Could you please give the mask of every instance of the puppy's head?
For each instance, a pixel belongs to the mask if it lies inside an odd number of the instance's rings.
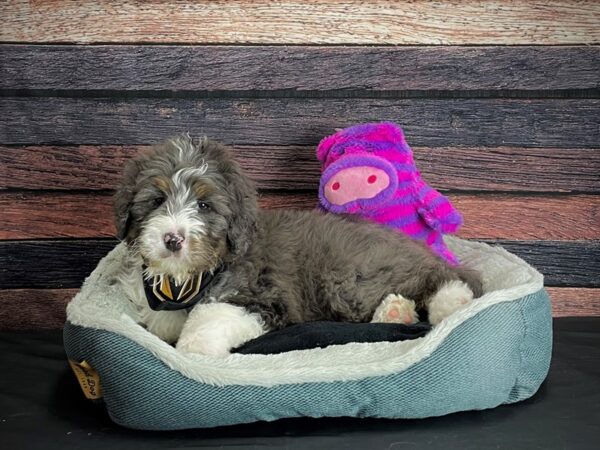
[[[222,263],[230,262],[243,255],[252,239],[256,223],[257,205],[255,188],[223,145],[207,139],[194,142],[188,135],[174,138],[133,159],[126,167],[124,181],[115,194],[115,212],[118,237],[126,241],[131,250],[139,254],[147,266],[147,275],[169,275],[182,282],[191,274],[215,269]]]

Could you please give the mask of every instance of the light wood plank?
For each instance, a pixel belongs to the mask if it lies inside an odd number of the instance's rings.
[[[317,0],[280,2],[274,3],[266,0],[173,2],[141,2],[129,0],[116,3],[87,0],[70,1],[66,0],[33,2],[24,0],[9,0],[2,3],[0,14],[3,18],[3,25],[0,29],[0,40],[7,42],[82,43],[183,43],[372,44],[491,44],[498,45],[600,43],[600,4],[592,0],[559,0],[515,2],[509,0],[453,1],[345,1]]]
[[[552,312],[554,317],[577,316],[600,316],[600,289],[572,288],[561,288],[549,287],[547,289],[552,301]]]
[[[545,196],[477,195],[453,194],[449,197],[465,218],[465,224],[459,235],[465,238],[525,240],[569,240],[600,239],[600,196],[574,195],[556,197]],[[112,216],[112,198],[104,195],[12,193],[0,193],[0,209],[3,213],[3,219],[0,225],[0,239],[73,238],[113,237],[115,233]],[[311,209],[316,206],[316,192],[282,194],[266,192],[260,195],[261,206],[272,209],[283,208]]]

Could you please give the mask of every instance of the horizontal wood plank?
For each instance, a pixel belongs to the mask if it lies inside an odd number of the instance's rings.
[[[576,195],[554,197],[544,196],[478,195],[451,194],[450,198],[465,217],[465,226],[461,229],[460,236],[466,238],[526,240],[571,240],[600,239],[600,196]],[[0,239],[65,238],[80,238],[111,237],[115,235],[112,216],[112,197],[104,195],[13,193],[0,193],[0,209],[3,213],[3,219],[0,225]],[[263,192],[260,197],[261,206],[268,208],[289,208],[312,209],[316,204],[316,192],[299,193],[283,195],[279,193]]]
[[[58,329],[62,328],[66,319],[66,305],[78,291],[77,289],[9,289],[0,291],[0,331],[44,329]],[[574,288],[547,288],[552,301],[552,313],[554,317],[583,316],[600,316],[600,289]]]
[[[516,148],[507,147],[489,148],[479,147],[467,148],[457,147],[437,148],[415,147],[414,152],[417,165],[424,178],[439,190],[471,191],[585,192],[600,193],[600,149]],[[145,150],[147,146],[42,146],[12,147],[0,146],[0,165],[5,168],[0,173],[0,189],[89,190],[112,190],[120,182],[124,163],[134,155]],[[280,190],[315,189],[318,185],[321,171],[313,147],[292,146],[288,147],[272,146],[235,146],[234,154],[246,171],[256,182],[259,188]]]
[[[600,149],[516,148],[507,147],[491,148],[478,147],[474,148],[457,147],[453,148],[431,148],[419,147],[414,150],[416,163],[424,178],[434,186],[440,190],[506,191],[553,192],[583,192],[596,193],[600,191]]]
[[[437,91],[442,90],[531,90],[592,89],[600,87],[600,46],[522,47],[343,47],[217,46],[55,46],[7,45],[0,47],[0,90],[36,90],[213,91],[284,91],[297,92],[350,90],[359,92],[417,90]]]
[[[453,204],[464,216],[465,224],[458,234],[463,238],[528,240],[575,240],[600,239],[600,196],[563,196],[559,197],[492,195],[450,195]]]
[[[9,0],[2,3],[0,14],[3,18],[3,25],[0,29],[0,40],[7,42],[46,42],[104,43],[108,42],[175,43],[267,43],[289,44],[308,43],[321,44],[549,44],[600,43],[600,7],[596,1],[559,0],[518,2],[507,0],[458,2],[362,0],[332,1],[320,0],[275,2],[247,0],[239,1],[152,2],[122,1],[117,5],[89,0],[40,2]]]
[[[597,263],[600,259],[600,241],[569,241],[565,242],[553,241],[532,241],[528,242],[518,241],[499,241],[497,243],[508,251],[517,255],[539,270],[544,276],[546,286],[573,287],[600,287],[600,267]],[[489,244],[495,244],[496,242],[488,240]]]
[[[115,246],[116,241],[112,239],[91,240],[5,241],[0,242],[0,289],[41,288],[78,288],[103,256]],[[502,245],[506,249],[523,258],[545,275],[545,282],[547,286],[570,287],[600,287],[600,267],[596,262],[600,260],[600,241],[520,241],[488,240],[489,243]]]
[[[60,238],[69,237],[114,237],[116,233],[113,222],[112,200],[110,196],[90,196],[74,194],[58,195],[43,195],[12,193],[0,194],[0,209],[3,213],[3,217],[0,223],[0,240],[52,237]]]
[[[32,98],[0,98],[0,144],[142,144],[153,143],[176,133],[189,131],[193,135],[207,135],[230,144],[287,145],[316,145],[321,138],[339,128],[361,122],[391,120],[402,124],[411,145],[432,147],[443,146],[472,146],[495,147],[500,146],[576,148],[597,147],[600,140],[600,99],[544,100],[470,99],[453,100],[407,99],[403,100],[375,99],[253,99],[242,100],[222,99],[133,99],[128,101],[112,99]]]
[[[572,288],[557,288],[551,287],[547,289],[552,301],[552,312],[554,317],[577,316],[600,316],[600,289]]]
[[[0,146],[0,164],[6,169],[0,172],[0,189],[89,190],[113,190],[121,180],[124,163],[135,155],[148,149],[148,146],[50,146],[12,147]],[[257,184],[258,188],[283,190],[298,189],[316,189],[319,183],[320,169],[315,154],[315,148],[306,147],[248,146],[237,146],[233,148],[234,154],[247,173]],[[588,164],[581,164],[582,168],[589,167],[590,159],[595,158],[594,153],[583,150],[582,158]],[[600,154],[598,154],[598,163],[600,166]]]
[[[0,290],[0,331],[44,329],[57,329],[62,328],[66,319],[66,305],[78,291],[78,289],[18,289],[14,290]]]

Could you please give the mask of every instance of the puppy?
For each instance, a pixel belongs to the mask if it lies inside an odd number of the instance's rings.
[[[345,217],[313,211],[280,210],[272,211],[258,209],[256,189],[224,145],[205,139],[195,142],[188,136],[179,136],[128,162],[124,179],[115,196],[116,225],[119,237],[126,242],[129,252],[119,279],[124,290],[139,312],[139,321],[151,332],[183,351],[218,356],[226,355],[234,348],[266,332],[301,322],[319,320],[364,322],[377,321],[412,323],[418,319],[415,309],[427,309],[430,323],[435,324],[483,293],[478,273],[461,267],[452,267],[435,255],[424,245],[389,229],[351,217]],[[193,308],[174,311],[150,310],[147,295],[153,296],[158,285],[170,294],[174,290],[201,292],[195,297],[200,299]]]

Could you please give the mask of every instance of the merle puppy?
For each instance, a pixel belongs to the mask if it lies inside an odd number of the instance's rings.
[[[128,296],[137,306],[141,323],[166,342],[177,342],[177,348],[183,351],[219,356],[228,354],[230,350],[268,331],[303,322],[316,320],[414,323],[417,319],[416,309],[427,309],[429,320],[434,325],[482,294],[481,282],[477,273],[462,267],[451,267],[422,244],[386,228],[354,218],[309,211],[285,210],[261,210],[257,205],[257,190],[223,145],[205,138],[195,142],[188,136],[178,136],[128,162],[124,181],[115,195],[116,224],[119,236],[127,243],[129,256],[124,262],[119,280]],[[198,303],[190,310],[158,311],[149,308],[147,294],[157,289],[171,299],[175,290],[193,292]]]

